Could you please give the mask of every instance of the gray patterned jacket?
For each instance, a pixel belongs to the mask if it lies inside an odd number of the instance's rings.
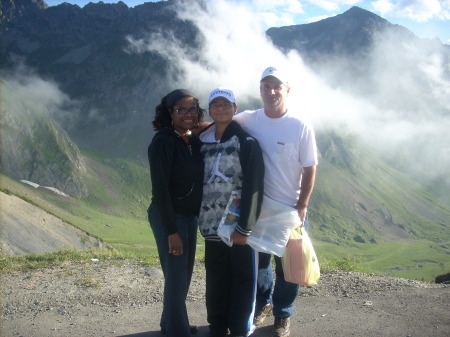
[[[200,231],[206,240],[221,241],[217,234],[217,229],[233,190],[241,190],[240,215],[236,230],[243,235],[250,235],[251,232],[260,213],[263,195],[264,175],[264,164],[261,150],[257,141],[242,129],[236,121],[232,121],[225,131],[220,142],[208,142],[207,139],[211,139],[211,133],[215,133],[215,125],[212,124],[199,135],[202,142],[201,151],[204,161],[203,196],[200,209],[199,222]]]

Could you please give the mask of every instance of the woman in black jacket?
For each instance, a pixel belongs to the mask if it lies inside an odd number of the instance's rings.
[[[200,145],[198,139],[192,135],[190,130],[198,126],[203,120],[204,110],[200,108],[198,99],[189,91],[182,89],[176,89],[161,99],[161,103],[156,107],[153,128],[157,131],[148,149],[152,186],[152,201],[148,210],[148,217],[157,245],[161,265],[165,278],[163,311],[160,324],[162,333],[169,337],[188,337],[197,331],[196,327],[190,326],[185,303],[192,275],[195,257],[198,223],[198,216],[202,195],[203,162],[199,149]]]

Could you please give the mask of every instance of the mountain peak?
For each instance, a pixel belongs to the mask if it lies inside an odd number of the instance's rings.
[[[348,13],[353,15],[358,13],[363,14],[374,16],[379,16],[367,10],[357,6],[352,6],[350,9],[343,13],[344,14]]]
[[[98,3],[89,2],[88,4],[83,7],[83,8],[88,7],[95,7],[102,8],[113,7],[117,7],[128,8],[128,6],[122,1],[117,2],[119,3],[104,3],[103,1],[99,1]]]
[[[275,28],[270,28],[267,33],[275,44],[283,49],[292,47],[300,52],[304,57],[314,59],[319,56],[328,55],[362,55],[371,47],[376,36],[390,30],[398,32],[406,39],[415,37],[412,33],[404,27],[393,24],[378,15],[357,6],[353,6],[344,13],[309,24]]]
[[[387,28],[385,27],[394,26],[390,22],[383,18],[369,11],[359,7],[353,5],[350,9],[343,13],[329,18],[323,21],[329,20],[335,23],[339,23],[341,25],[345,23],[343,26],[353,29],[358,26],[371,29],[378,31]]]
[[[95,15],[99,17],[109,18],[113,18],[121,15],[129,10],[129,8],[124,2],[120,1],[117,3],[105,3],[101,1],[97,3],[89,3],[83,7],[83,12]]]
[[[34,12],[34,11],[48,8],[48,5],[42,0],[24,0],[20,1],[10,0],[1,0],[0,13],[1,22],[7,22],[13,20],[16,16],[21,16],[30,12]]]

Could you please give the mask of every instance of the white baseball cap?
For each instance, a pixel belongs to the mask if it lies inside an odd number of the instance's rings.
[[[288,85],[288,77],[287,75],[276,68],[271,66],[271,67],[266,68],[262,74],[261,79],[260,81],[262,82],[266,77],[271,76],[276,78],[284,84]]]
[[[236,103],[235,97],[233,92],[231,89],[223,88],[216,88],[210,92],[209,99],[209,103],[210,103],[215,99],[219,97],[222,97],[226,99],[230,102],[232,103]]]

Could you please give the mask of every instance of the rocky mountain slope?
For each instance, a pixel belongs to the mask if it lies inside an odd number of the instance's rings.
[[[0,11],[1,22],[4,23],[13,20],[18,16],[39,11],[39,10],[48,8],[48,5],[42,0],[17,1],[13,0],[2,0],[1,4]]]
[[[294,49],[300,51],[305,58],[310,62],[319,58],[326,58],[332,56],[339,56],[354,57],[367,55],[375,40],[379,35],[387,31],[391,31],[399,33],[403,39],[414,40],[419,40],[410,31],[401,26],[392,24],[388,21],[381,17],[361,8],[354,6],[344,13],[322,20],[309,24],[280,27],[276,27],[268,29],[267,34],[277,46],[285,50]]]
[[[86,165],[76,144],[71,140],[67,134],[54,120],[45,106],[41,106],[32,99],[14,89],[14,85],[1,80],[2,89],[0,95],[1,102],[0,109],[0,171],[18,180],[28,180],[46,186],[54,187],[73,197],[80,198],[87,198],[88,190],[85,184],[84,177],[86,170]]]
[[[69,94],[77,103],[69,120],[59,114],[54,115],[57,121],[64,125],[66,130],[81,147],[122,155],[143,153],[149,140],[150,120],[149,110],[170,85],[163,78],[170,65],[156,53],[135,54],[127,52],[127,36],[141,37],[154,32],[161,32],[169,35],[174,34],[184,39],[189,45],[195,42],[195,29],[190,23],[179,20],[174,12],[172,1],[146,3],[129,9],[122,1],[116,4],[90,3],[82,8],[66,3],[55,7],[25,8],[21,10],[16,6],[7,11],[10,18],[1,28],[2,35],[1,60],[2,67],[10,70],[23,62],[45,77],[54,79],[61,87],[62,91]]]
[[[1,226],[0,249],[1,254],[8,256],[31,254],[38,254],[50,252],[61,249],[99,249],[108,247],[100,240],[90,236],[86,233],[37,207],[15,196],[0,192],[0,202],[1,206],[0,219]]]

